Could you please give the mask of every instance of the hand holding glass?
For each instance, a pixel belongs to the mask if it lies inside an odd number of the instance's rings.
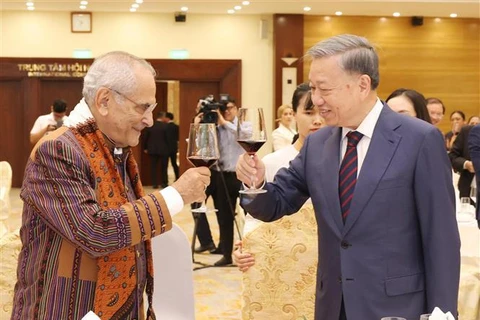
[[[241,108],[238,113],[237,136],[237,141],[252,158],[255,154],[263,145],[266,141],[266,130],[264,117],[262,108]],[[263,189],[257,189],[255,185],[257,180],[252,175],[251,180],[250,188],[245,190],[238,191],[243,194],[258,194],[268,192]]]
[[[192,165],[196,167],[200,167],[202,166],[209,167],[213,165],[218,161],[219,157],[218,142],[215,124],[207,123],[200,123],[196,124],[191,124],[190,127],[187,151],[187,158]],[[207,212],[206,206],[202,205],[201,207],[190,210],[193,212]],[[218,211],[215,209],[211,209],[210,211]]]

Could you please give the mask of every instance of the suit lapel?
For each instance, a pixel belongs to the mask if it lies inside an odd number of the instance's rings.
[[[400,142],[401,138],[394,130],[399,124],[392,115],[393,111],[387,107],[384,107],[377,122],[374,132],[355,187],[354,195],[350,209],[351,211],[346,220],[345,227],[342,234],[345,236],[359,217],[373,194],[390,163]]]
[[[325,219],[331,224],[333,230],[336,230],[339,237],[343,228],[338,190],[339,162],[341,128],[336,127],[332,129],[332,134],[325,142],[325,147],[322,153],[322,159],[323,159],[319,165],[321,172],[320,176],[323,193],[323,195],[328,206],[328,212],[330,213],[325,215]]]

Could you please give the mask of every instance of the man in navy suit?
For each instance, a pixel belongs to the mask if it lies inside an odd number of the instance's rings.
[[[474,172],[476,177],[477,193],[476,213],[476,217],[479,229],[480,229],[480,207],[478,204],[479,199],[478,194],[480,191],[480,125],[475,125],[477,126],[472,127],[468,139],[468,147],[471,160],[473,162]]]
[[[318,106],[328,126],[309,136],[298,156],[290,164],[290,168],[278,171],[274,182],[264,184],[267,193],[241,199],[243,207],[255,217],[265,221],[272,221],[297,211],[310,196],[312,200],[318,224],[319,254],[316,289],[315,320],[347,319],[352,320],[378,320],[385,316],[397,316],[412,320],[418,320],[421,314],[430,312],[437,306],[456,315],[460,266],[460,243],[455,214],[455,202],[450,163],[445,150],[443,138],[439,130],[424,121],[396,113],[378,99],[376,89],[379,83],[378,58],[375,50],[365,38],[352,35],[340,35],[321,41],[307,52],[312,59],[309,76],[313,103]],[[251,158],[245,154],[239,157],[236,176],[248,186],[253,175],[259,187],[263,184],[265,166],[258,157]]]

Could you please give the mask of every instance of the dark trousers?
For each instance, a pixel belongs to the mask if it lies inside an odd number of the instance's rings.
[[[347,320],[344,304],[343,298],[342,296],[341,308],[339,320]]]
[[[168,160],[169,158],[174,171],[175,179],[176,181],[179,177],[179,168],[177,164],[177,152],[175,152],[169,154],[167,160],[167,167],[168,165]]]
[[[211,183],[207,189],[207,194],[211,195],[213,199],[215,208],[219,211],[216,212],[220,233],[220,238],[218,246],[221,249],[224,256],[230,259],[233,249],[234,227],[234,221],[235,207],[238,196],[238,192],[241,186],[241,182],[236,177],[236,172],[223,172],[223,173],[211,169]],[[212,242],[212,238],[210,228],[205,214],[202,214],[198,219],[198,224],[197,235],[201,244],[206,245]],[[225,186],[222,179],[222,178],[222,173],[225,181]]]
[[[161,186],[164,187],[168,186],[168,175],[167,171],[168,165],[168,158],[167,156],[150,154],[151,164],[151,175],[152,185],[154,186],[158,186],[158,179],[157,181],[158,174],[157,170],[160,163],[161,176],[160,178]]]

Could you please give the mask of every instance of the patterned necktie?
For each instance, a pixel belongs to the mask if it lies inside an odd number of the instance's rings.
[[[350,205],[352,200],[357,179],[357,171],[358,167],[357,154],[357,145],[363,136],[364,135],[356,131],[352,131],[347,134],[348,139],[346,152],[342,161],[339,174],[339,195],[341,207],[343,222],[345,223],[346,218],[350,212]]]

